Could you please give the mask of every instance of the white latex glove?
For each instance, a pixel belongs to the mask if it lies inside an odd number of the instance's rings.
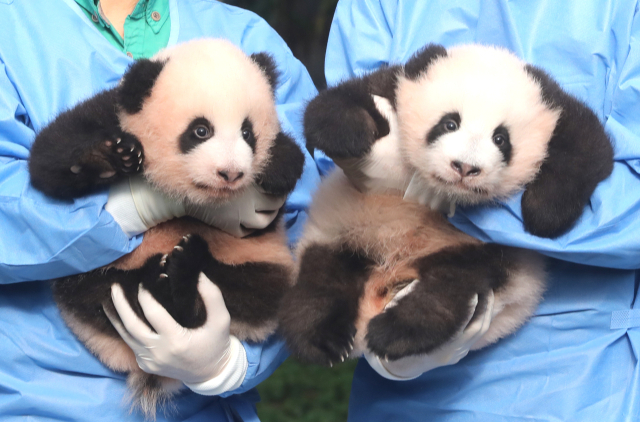
[[[138,175],[123,180],[111,186],[108,200],[105,208],[114,218],[129,237],[139,234],[160,223],[174,218],[189,215],[237,237],[242,237],[251,233],[255,230],[267,227],[277,216],[277,212],[285,202],[286,197],[269,195],[262,192],[254,185],[249,186],[242,195],[224,204],[196,205],[176,200],[153,188],[142,176]]]
[[[429,354],[409,356],[393,361],[382,360],[370,352],[365,353],[365,358],[376,372],[387,379],[396,380],[410,380],[418,377],[424,373],[438,367],[456,364],[467,355],[470,349],[489,329],[493,313],[494,297],[493,291],[490,291],[485,312],[471,324],[467,325],[474,313],[478,302],[477,294],[470,304],[472,310],[463,330],[451,341]],[[404,289],[412,289],[411,284]]]
[[[122,338],[134,352],[139,366],[145,372],[181,380],[188,387],[198,393],[206,395],[215,395],[238,388],[243,382],[248,365],[245,348],[237,338],[229,334],[230,318],[219,289],[205,276],[201,273],[198,288],[205,305],[207,316],[206,324],[196,329],[186,329],[178,324],[147,290],[140,288],[138,299],[145,316],[156,332],[152,331],[132,310],[120,286],[115,283],[112,287],[112,299],[122,323],[104,307],[105,312]]]

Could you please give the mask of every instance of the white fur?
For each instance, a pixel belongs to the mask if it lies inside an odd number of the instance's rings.
[[[525,71],[525,63],[506,50],[487,46],[467,45],[448,49],[448,56],[439,58],[415,81],[400,76],[397,92],[397,106],[399,126],[406,161],[429,182],[447,192],[459,202],[471,204],[507,197],[521,189],[535,177],[546,154],[547,145],[555,127],[560,111],[551,109],[544,103],[540,85]],[[431,145],[427,144],[427,134],[446,113],[458,112],[461,117],[460,129],[442,136]],[[506,166],[499,151],[492,140],[493,131],[501,124],[508,129],[512,146],[511,161]],[[454,160],[480,167],[482,172],[477,176],[461,178],[450,165]]]
[[[229,41],[218,39],[195,40],[162,50],[152,60],[167,61],[141,111],[132,115],[121,111],[120,118],[123,129],[137,136],[144,146],[145,160],[145,177],[167,194],[200,203],[226,199],[242,191],[264,167],[270,158],[269,151],[280,128],[271,87],[265,74],[253,60]],[[214,130],[214,137],[185,155],[180,152],[178,140],[191,121],[201,116],[210,121]],[[226,184],[222,190],[218,189],[222,183],[216,169],[227,167],[244,170],[245,176],[232,185]],[[251,121],[256,138],[255,154],[251,149],[241,137],[241,128],[246,117]],[[199,185],[211,186],[214,190],[202,189]]]

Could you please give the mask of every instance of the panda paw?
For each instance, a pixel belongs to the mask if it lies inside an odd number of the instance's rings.
[[[132,175],[138,173],[142,170],[144,159],[144,154],[142,145],[135,136],[123,132],[122,136],[114,141],[108,140],[103,143],[102,147],[105,151],[106,157],[113,167],[112,172],[119,174]]]
[[[134,175],[142,170],[144,159],[144,154],[142,146],[138,140],[132,135],[124,133],[119,138],[103,140],[95,144],[90,148],[84,151],[82,155],[76,161],[71,163],[69,170],[78,177],[82,177],[86,184],[87,179],[91,179],[95,184],[100,185],[113,182],[118,176],[125,175]]]
[[[188,328],[193,328],[203,325],[206,319],[202,302],[197,289],[200,273],[206,265],[209,256],[207,243],[199,235],[186,235],[174,248],[172,252],[160,257],[154,278],[144,285],[166,309],[179,324]]]
[[[331,367],[335,364],[343,362],[349,357],[354,348],[355,336],[355,327],[350,328],[346,327],[333,327],[333,329],[321,332],[314,330],[313,336],[306,339],[298,338],[294,345],[292,341],[286,342],[293,355],[302,360],[307,362]]]

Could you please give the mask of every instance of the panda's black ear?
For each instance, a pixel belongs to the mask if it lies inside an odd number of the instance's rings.
[[[571,228],[582,213],[598,183],[609,176],[613,168],[613,149],[610,140],[595,113],[586,105],[566,92],[544,71],[528,64],[525,69],[541,87],[543,99],[551,108],[561,109],[561,113],[548,146],[547,155],[536,178],[527,186],[522,198],[522,215],[525,229],[532,234],[540,237],[553,238],[560,236]]]
[[[263,52],[259,53],[255,53],[250,56],[253,61],[260,67],[267,77],[273,93],[275,93],[278,84],[279,72],[277,69],[277,65],[275,61],[271,55]]]
[[[302,176],[305,158],[300,148],[291,137],[281,131],[276,137],[273,145],[270,150],[271,157],[267,165],[260,175],[256,177],[256,183],[266,192],[273,195],[286,195],[294,189],[298,180]]]
[[[119,103],[127,113],[134,114],[142,110],[143,104],[146,98],[150,96],[153,87],[158,77],[165,65],[167,61],[158,61],[146,59],[142,59],[133,63],[125,73],[118,89],[119,93]]]
[[[304,129],[307,145],[307,149],[311,152],[317,148],[333,159],[350,158],[363,158],[369,153],[374,143],[379,139],[389,134],[390,128],[389,123],[377,108],[372,95],[376,95],[385,98],[395,107],[395,94],[398,74],[400,70],[400,66],[391,66],[382,68],[364,77],[351,79],[322,92],[308,104],[304,116]]]
[[[430,44],[417,51],[407,62],[404,67],[404,73],[407,78],[411,80],[415,80],[426,71],[431,64],[438,58],[447,56],[447,51],[442,45],[436,44]]]

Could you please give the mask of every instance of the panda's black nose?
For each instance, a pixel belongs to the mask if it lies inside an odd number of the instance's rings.
[[[459,161],[452,161],[451,166],[455,171],[463,177],[472,176],[476,176],[480,174],[481,170],[479,167],[470,165],[466,163],[463,163]]]
[[[244,172],[238,172],[227,170],[220,170],[217,174],[227,182],[232,183],[240,179],[244,176]]]

